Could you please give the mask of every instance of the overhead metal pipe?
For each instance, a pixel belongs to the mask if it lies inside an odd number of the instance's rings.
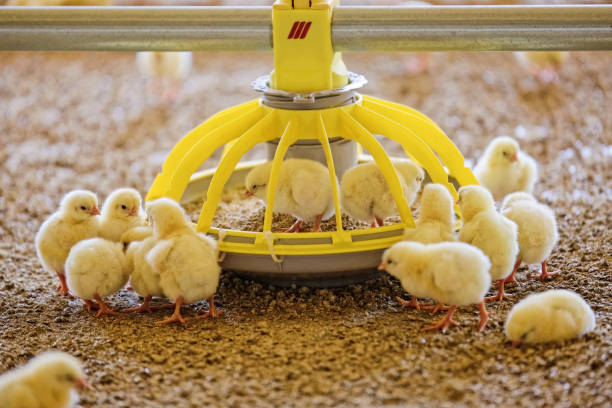
[[[501,50],[505,51],[526,50],[612,50],[612,5],[582,5],[578,6],[443,6],[421,7],[335,7],[332,25],[332,39],[336,51],[482,51]],[[0,50],[65,50],[122,51],[154,50],[163,51],[266,51],[272,48],[271,8],[267,7],[0,7]]]

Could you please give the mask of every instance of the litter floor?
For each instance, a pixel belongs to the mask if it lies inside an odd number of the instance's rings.
[[[437,315],[404,309],[393,299],[403,294],[398,282],[386,275],[361,284],[340,288],[273,287],[224,273],[215,301],[226,313],[215,321],[189,320],[185,326],[155,326],[168,312],[96,318],[83,308],[81,301],[56,296],[56,280],[42,269],[36,257],[33,240],[40,223],[55,210],[62,195],[75,187],[95,190],[102,201],[114,187],[131,186],[145,194],[168,151],[182,135],[216,111],[256,97],[249,85],[252,79],[272,69],[270,54],[249,54],[247,59],[237,54],[196,53],[193,71],[175,104],[157,104],[136,70],[133,53],[0,53],[0,373],[17,366],[46,349],[61,349],[82,359],[94,390],[81,393],[80,407],[317,406],[438,406],[603,407],[612,404],[610,268],[612,249],[612,145],[610,105],[612,53],[572,53],[555,86],[542,88],[517,65],[511,53],[433,53],[430,72],[413,78],[404,75],[405,54],[345,54],[347,66],[371,80],[364,92],[417,108],[435,120],[470,161],[480,156],[489,139],[502,134],[517,137],[523,149],[540,163],[540,179],[534,194],[555,210],[562,239],[550,258],[549,270],[560,272],[547,282],[528,279],[528,267],[520,268],[518,285],[509,285],[511,300],[487,306],[494,313],[484,333],[474,330],[479,316],[476,307],[463,308],[455,315],[462,326],[451,328],[447,334],[420,331]],[[512,305],[529,294],[554,288],[568,288],[581,294],[597,313],[597,328],[585,337],[563,343],[513,348],[504,340],[503,323]],[[110,298],[111,305],[124,309],[140,302],[134,293],[124,290]],[[189,318],[208,306],[203,302],[183,310]],[[385,145],[391,154],[400,154],[397,146]]]

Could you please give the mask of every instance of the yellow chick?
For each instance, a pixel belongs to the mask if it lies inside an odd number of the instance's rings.
[[[209,302],[209,311],[198,318],[215,317],[223,312],[216,309],[214,303],[214,297],[219,281],[221,270],[217,262],[217,242],[209,237],[195,232],[187,219],[184,211],[179,204],[167,198],[161,198],[147,204],[147,210],[153,225],[155,245],[146,256],[146,260],[151,266],[154,272],[160,276],[160,285],[165,295],[175,303],[175,311],[171,317],[157,323],[164,324],[176,322],[185,323],[185,319],[180,315],[180,308],[182,304],[189,304],[207,298]]]
[[[372,162],[358,165],[346,171],[342,178],[340,185],[342,210],[357,220],[371,223],[372,227],[384,225],[384,218],[397,214],[397,207],[386,181],[376,163]],[[424,172],[420,167],[408,159],[394,160],[393,164],[399,177],[404,196],[409,206],[413,203],[419,190],[424,177]]]
[[[514,56],[521,66],[529,70],[540,82],[545,84],[554,82],[558,80],[559,76],[558,74],[561,69],[563,64],[569,58],[569,52],[550,51],[532,52],[515,52]]]
[[[576,293],[566,290],[551,290],[544,292],[530,295],[515,305],[508,314],[505,326],[505,333],[515,346],[522,342],[531,343],[538,343],[564,340],[578,337],[593,330],[596,324],[594,312],[588,304]]]
[[[286,232],[299,232],[303,222],[314,222],[313,232],[321,231],[321,222],[334,214],[333,196],[330,175],[328,169],[320,163],[312,160],[304,159],[286,159],[282,164],[274,202],[274,211],[283,214],[290,214],[298,219]],[[261,199],[266,200],[270,175],[273,162],[269,161],[253,168],[246,177],[247,196],[253,195]]]
[[[64,267],[65,262],[70,250],[78,241],[97,236],[99,225],[99,219],[95,216],[100,214],[97,197],[94,193],[84,190],[75,190],[64,196],[60,204],[59,210],[50,216],[41,226],[35,238],[35,244],[38,257],[45,270],[51,273],[56,274],[60,281],[59,290],[61,294],[70,295],[66,282]]]
[[[420,242],[424,244],[456,240],[454,235],[455,217],[453,207],[453,200],[448,190],[443,185],[431,183],[426,185],[421,196],[421,200],[419,217],[415,223],[415,228],[405,229],[403,240]]]
[[[459,232],[458,240],[480,248],[489,258],[491,262],[490,274],[492,280],[497,280],[499,284],[497,295],[485,300],[501,300],[508,296],[504,291],[504,281],[511,273],[519,251],[518,242],[518,231],[517,224],[496,212],[492,196],[484,187],[475,185],[461,187],[458,192],[459,197],[458,204],[463,216],[463,226]]]
[[[149,304],[153,296],[164,297],[164,293],[160,281],[160,276],[146,260],[147,253],[156,245],[157,241],[153,236],[153,229],[149,227],[136,227],[127,231],[122,235],[121,239],[131,271],[130,285],[138,294],[144,297],[143,305],[123,311],[127,313],[145,311],[150,312],[154,309],[172,307],[175,305],[151,306]]]
[[[146,216],[141,207],[141,196],[135,189],[127,188],[122,188],[114,191],[108,196],[103,205],[100,221],[99,237],[115,242],[119,242],[123,233],[132,228],[139,226],[144,226],[146,222]]]
[[[493,139],[487,147],[483,155],[474,168],[474,173],[481,185],[487,188],[496,200],[502,200],[504,196],[511,193],[521,191],[531,193],[538,178],[537,165],[534,159],[520,151],[518,142],[512,138],[503,136]]]
[[[178,95],[182,83],[190,73],[192,66],[192,62],[193,56],[192,52],[137,52],[136,59],[137,66],[140,72],[150,83],[150,88],[153,93],[158,94],[168,103],[173,102]]]
[[[65,265],[68,286],[75,295],[83,299],[89,310],[98,309],[97,317],[105,314],[120,315],[120,313],[111,310],[101,298],[114,294],[127,284],[130,273],[129,265],[122,250],[122,245],[117,242],[113,242],[99,238],[92,238],[77,243],[71,250]]]
[[[547,260],[558,241],[559,237],[554,212],[547,206],[538,202],[531,194],[520,192],[507,195],[502,205],[501,213],[507,218],[515,222],[518,227],[518,234],[519,254],[512,273],[505,282],[515,281],[514,274],[523,261],[528,264],[541,263],[541,280],[545,280],[556,272],[551,273],[547,271],[546,264]],[[533,279],[539,275],[533,275]]]
[[[483,252],[477,248],[463,243],[447,242],[424,245],[420,243],[403,241],[395,244],[384,252],[379,270],[384,270],[400,280],[403,288],[414,297],[412,301],[406,304],[419,308],[416,297],[426,297],[434,299],[440,304],[447,304],[451,305],[446,316],[423,330],[441,330],[445,332],[451,324],[458,324],[451,318],[457,307],[472,304],[480,304],[480,321],[478,327],[479,331],[483,330],[488,319],[488,314],[485,307],[483,298],[491,284],[491,280],[488,273],[490,262]]]
[[[66,408],[74,406],[78,400],[78,396],[73,388],[88,388],[81,364],[77,359],[65,353],[59,352],[47,352],[35,357],[24,366],[4,374],[0,378],[0,408]]]

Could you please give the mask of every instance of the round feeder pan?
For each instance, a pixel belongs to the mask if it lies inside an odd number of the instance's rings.
[[[290,286],[294,284],[299,286],[322,287],[344,286],[373,278],[379,275],[377,268],[385,248],[373,250],[359,250],[358,240],[365,241],[371,239],[389,239],[388,246],[399,240],[403,233],[403,226],[397,225],[377,228],[375,232],[365,233],[353,238],[353,244],[357,243],[354,252],[308,255],[281,255],[282,262],[277,262],[268,254],[225,252],[221,265],[223,269],[233,271],[242,277],[280,286]],[[204,197],[216,168],[194,173],[181,199],[184,204]],[[252,161],[238,165],[226,183],[225,188],[243,186],[246,175],[254,167],[264,161]],[[251,242],[246,238],[230,234],[225,237],[224,242]],[[312,243],[326,241],[331,242],[331,238],[322,238],[312,237]],[[291,245],[292,239],[281,239],[277,243]],[[301,239],[300,244],[307,243],[308,239]],[[216,230],[210,233],[215,235]]]

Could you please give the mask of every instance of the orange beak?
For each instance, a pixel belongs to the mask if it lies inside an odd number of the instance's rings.
[[[129,213],[128,215],[131,216],[136,216],[138,213],[138,208],[133,208]]]
[[[378,267],[377,269],[380,270],[385,270],[385,271],[387,270],[386,265],[387,264],[381,263]]]
[[[517,154],[516,152],[511,156],[510,161],[513,162],[514,162],[518,160]]]
[[[75,385],[79,388],[85,390],[93,390],[93,389],[87,382],[85,378],[81,378],[75,381]]]
[[[255,193],[250,190],[246,190],[244,194],[244,197],[250,197],[254,195],[254,194]]]
[[[92,215],[99,215],[101,214],[100,211],[97,206],[94,206],[90,213]]]

